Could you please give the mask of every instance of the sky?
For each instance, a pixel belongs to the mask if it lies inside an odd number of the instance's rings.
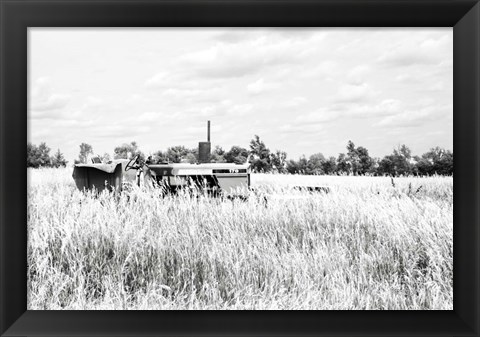
[[[453,30],[448,28],[439,28],[188,28],[28,28],[28,141],[37,144],[44,141],[55,152],[59,149],[70,163],[78,157],[80,144],[84,142],[92,145],[95,154],[113,153],[115,147],[135,140],[146,155],[178,144],[193,148],[206,139],[206,123],[210,119],[212,148],[218,145],[227,150],[236,145],[248,148],[251,139],[257,134],[272,151],[283,150],[290,160],[320,152],[327,156],[336,156],[345,151],[348,140],[368,149],[372,157],[383,157],[402,144],[409,146],[413,154],[420,155],[435,146],[453,150]]]

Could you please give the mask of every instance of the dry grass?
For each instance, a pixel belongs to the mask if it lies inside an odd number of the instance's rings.
[[[195,199],[184,196],[161,198],[139,189],[118,199],[105,194],[97,198],[76,191],[70,169],[29,170],[28,211],[28,309],[449,309],[453,309],[453,179],[448,177],[394,179],[367,177],[310,177],[267,175],[252,175],[252,183],[270,194],[266,208],[262,198],[253,196],[246,202],[203,198]],[[329,194],[312,194],[287,189],[288,184],[328,185],[332,188]]]

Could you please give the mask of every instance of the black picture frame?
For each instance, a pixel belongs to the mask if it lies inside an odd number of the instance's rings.
[[[0,248],[0,335],[5,336],[187,336],[281,336],[346,335],[478,336],[480,329],[479,293],[480,268],[479,249],[479,204],[480,58],[480,4],[475,0],[265,0],[196,0],[159,1],[151,0],[102,0],[0,0],[1,45],[0,120]],[[217,26],[288,27],[293,26],[356,27],[453,27],[454,45],[454,306],[453,311],[240,311],[27,311],[27,250],[26,208],[27,186],[25,170],[27,135],[27,27],[76,27],[131,27],[165,26],[174,27]]]

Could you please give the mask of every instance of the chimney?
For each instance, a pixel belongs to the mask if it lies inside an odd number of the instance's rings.
[[[210,162],[211,143],[210,142],[210,121],[208,121],[207,124],[207,142],[199,142],[199,162],[202,163],[206,163]]]
[[[207,124],[207,142],[210,142],[210,121],[208,121]]]

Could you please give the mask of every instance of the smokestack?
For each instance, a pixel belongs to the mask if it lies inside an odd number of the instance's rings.
[[[210,142],[210,121],[208,121],[207,126],[207,142],[199,142],[199,153],[198,151],[199,157],[199,162],[202,163],[206,163],[210,162],[211,143]]]
[[[207,127],[207,131],[208,129],[207,134],[207,142],[210,142],[210,120],[208,120]]]

